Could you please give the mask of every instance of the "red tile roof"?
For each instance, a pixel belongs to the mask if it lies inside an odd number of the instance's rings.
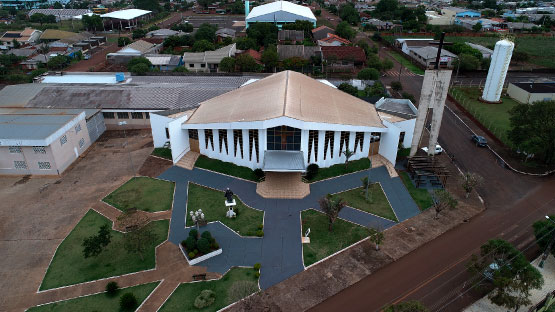
[[[341,60],[347,60],[352,59],[356,62],[366,62],[366,57],[365,53],[363,49],[359,47],[347,46],[322,46],[321,48],[323,55],[325,59],[331,57],[329,56],[334,56]]]
[[[338,41],[342,43],[343,44],[347,45],[351,43],[349,40],[343,38],[331,33],[328,33],[328,37],[320,40],[321,41],[327,43],[331,43],[335,41]]]
[[[312,34],[313,33],[326,29],[332,31],[330,32],[334,32],[335,31],[331,28],[324,25],[321,26],[316,28],[312,30]]]
[[[254,58],[257,63],[260,64],[261,64],[261,53],[252,49],[248,49],[250,50],[247,50],[240,54],[247,54]]]

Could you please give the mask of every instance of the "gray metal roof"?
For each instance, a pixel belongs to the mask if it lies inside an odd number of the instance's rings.
[[[411,109],[410,104],[410,100],[404,99],[400,99],[386,98],[381,101],[381,100],[376,103],[376,110],[389,113],[400,116],[404,118],[416,118],[416,113]]]
[[[77,116],[75,115],[28,115],[24,114],[20,115],[15,114],[13,115],[0,115],[0,139],[7,140],[38,140],[45,139]]]
[[[60,109],[38,108],[29,108],[15,107],[13,108],[0,108],[0,115],[77,115],[81,113],[81,112],[85,112],[85,119],[89,119],[101,111],[98,109],[88,109],[68,108]]]
[[[303,153],[302,151],[289,151],[267,150],[264,157],[263,169],[264,171],[281,172],[298,172],[305,171]]]

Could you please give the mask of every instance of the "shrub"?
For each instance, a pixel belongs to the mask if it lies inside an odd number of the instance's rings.
[[[415,102],[415,98],[414,97],[412,94],[406,92],[402,92],[402,96],[404,99],[408,99],[412,102],[414,103]]]
[[[124,293],[120,299],[120,306],[121,310],[128,311],[134,311],[138,304],[138,302],[135,296],[131,293]]]
[[[357,78],[363,80],[375,80],[379,79],[379,72],[377,69],[373,68],[367,68],[363,69],[358,73]]]
[[[257,230],[256,232],[256,236],[261,237],[265,236],[264,235],[264,231],[262,230]]]
[[[148,65],[141,63],[143,64],[139,64],[129,67],[129,71],[137,75],[143,75],[148,72],[150,68],[149,69]]]
[[[131,43],[131,39],[127,37],[119,37],[118,40],[118,47],[122,47],[127,45]]]
[[[214,291],[205,289],[206,290],[202,290],[199,296],[197,296],[194,302],[194,306],[199,309],[202,309],[207,307],[211,305],[215,302],[215,293]]]
[[[233,210],[236,215],[237,218],[239,215],[239,210],[237,206],[235,206],[234,205]]]
[[[211,233],[208,231],[204,231],[201,235],[201,237],[207,239],[208,241],[212,241],[213,239]]]
[[[391,81],[391,88],[396,91],[401,91],[403,89],[402,86],[401,82],[397,81],[393,81],[392,83]]]
[[[260,276],[260,272],[255,272],[255,278],[257,278],[257,280]]]
[[[204,254],[208,253],[210,250],[210,241],[205,238],[200,238],[197,242],[197,247],[201,253],[202,252]]]
[[[261,267],[261,264],[259,263],[255,263],[254,268],[254,270],[259,271]]]
[[[180,66],[175,68],[171,71],[176,72],[189,72],[189,71],[186,67],[182,66]]]
[[[217,242],[213,242],[211,245],[212,248],[215,249],[219,249],[220,247],[218,243]]]
[[[319,168],[320,167],[316,164],[311,164],[307,166],[306,177],[309,181],[310,180],[316,176],[318,172]]]
[[[196,254],[193,252],[189,252],[188,255],[189,259],[191,259],[195,258]]]
[[[106,294],[111,297],[115,296],[119,288],[118,284],[114,281],[110,282],[106,285]]]
[[[264,171],[262,169],[258,168],[254,170],[254,173],[259,180],[263,178],[265,175]]]
[[[259,230],[262,230],[263,228],[263,224],[259,224],[258,227]]]
[[[197,242],[195,238],[191,236],[189,236],[185,241],[185,246],[186,250],[190,251],[194,250],[197,246]]]
[[[194,238],[197,239],[198,235],[198,231],[195,229],[191,229],[189,233],[189,236]]]

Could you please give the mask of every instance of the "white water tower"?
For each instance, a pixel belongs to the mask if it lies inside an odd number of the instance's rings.
[[[491,61],[481,100],[494,103],[499,102],[506,76],[508,70],[514,47],[514,42],[504,39],[496,43],[493,54],[491,57]]]

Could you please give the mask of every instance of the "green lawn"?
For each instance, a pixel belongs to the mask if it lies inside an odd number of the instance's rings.
[[[238,166],[232,163],[220,161],[220,160],[209,158],[203,155],[202,155],[196,160],[195,167],[203,168],[228,175],[252,181],[257,182],[259,181],[258,177],[254,173],[252,169],[242,166]]]
[[[167,159],[172,160],[172,158],[171,149],[167,148],[155,148],[151,154],[152,155]]]
[[[205,216],[206,221],[220,221],[227,226],[243,236],[255,236],[259,225],[263,224],[263,218],[264,214],[262,211],[253,209],[243,204],[236,195],[234,196],[238,210],[238,217],[231,219],[226,217],[227,208],[225,202],[224,192],[198,185],[193,183],[189,183],[188,194],[186,226],[194,226],[189,211],[195,211],[201,208]]]
[[[405,186],[413,199],[419,207],[421,211],[428,209],[433,203],[432,198],[429,192],[425,189],[416,188],[411,181],[409,176],[407,172],[400,172],[400,177]]]
[[[173,200],[174,182],[167,181],[145,177],[134,177],[104,198],[103,201],[111,205],[120,210],[125,211],[135,208],[135,209],[150,212],[155,212],[169,210],[171,209]]]
[[[516,106],[519,103],[508,97],[502,96],[501,98],[503,102],[500,104],[487,104],[479,101],[478,99],[482,94],[478,88],[466,87],[455,87],[457,88],[452,88],[451,93],[463,107],[476,118],[498,138],[507,146],[511,147],[512,143],[508,138],[507,132],[510,130],[509,111],[512,107]]]
[[[229,297],[228,292],[234,282],[244,280],[251,281],[258,284],[258,278],[255,277],[255,270],[252,268],[233,268],[219,280],[190,283],[184,283],[179,286],[159,310],[161,312],[188,311],[217,311],[232,303]],[[202,309],[197,309],[194,305],[195,298],[199,295],[201,291],[206,289],[214,291],[216,294],[215,302],[209,307]]]
[[[334,224],[332,233],[328,229],[329,222],[326,215],[313,209],[309,209],[301,213],[302,223],[302,234],[309,228],[311,229],[310,236],[310,244],[303,244],[303,255],[305,267],[312,264],[361,240],[369,235],[369,229],[346,221],[341,219],[337,219]]]
[[[169,224],[168,220],[157,221],[150,224],[156,239],[148,246],[148,250],[144,255],[144,261],[136,254],[130,254],[123,249],[124,234],[116,231],[111,231],[112,237],[111,242],[99,256],[85,259],[82,252],[82,243],[85,238],[96,234],[102,225],[107,224],[111,227],[113,222],[93,210],[89,210],[58,248],[48,269],[39,290],[44,290],[69,285],[150,269],[155,268],[155,247],[167,239]]]
[[[31,312],[69,312],[80,311],[85,312],[100,311],[107,312],[112,311],[116,312],[120,311],[120,306],[119,302],[122,295],[129,292],[133,293],[137,299],[139,305],[144,301],[151,292],[155,289],[159,282],[154,282],[152,283],[144,284],[126,288],[120,289],[116,295],[112,297],[108,296],[104,293],[97,294],[44,305],[31,308],[26,311]]]
[[[331,197],[337,198],[341,198],[347,202],[348,206],[357,209],[380,216],[384,218],[398,222],[398,221],[379,183],[374,183],[369,186],[369,199],[366,201],[365,189],[361,187],[347,191],[335,194]]]
[[[344,164],[338,164],[331,166],[327,168],[320,168],[314,178],[307,182],[313,182],[346,174],[368,169],[370,165],[370,160],[367,158],[363,158],[358,160],[352,161],[349,164],[346,170]]]
[[[416,65],[412,63],[400,54],[394,51],[389,51],[388,53],[396,60],[400,63],[407,69],[414,73],[419,75],[423,75],[425,72],[424,70],[420,68]]]

